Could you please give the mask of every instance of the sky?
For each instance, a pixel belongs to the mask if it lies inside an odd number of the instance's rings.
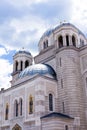
[[[24,47],[26,50],[30,51],[33,56],[35,56],[37,53],[38,55],[38,43],[40,38],[44,32],[48,29],[60,24],[60,22],[65,22],[63,21],[69,22],[73,24],[78,28],[86,35],[87,35],[87,0],[40,0],[0,0],[0,88],[6,88],[10,87],[11,75],[11,74],[13,70],[13,55],[19,50]]]

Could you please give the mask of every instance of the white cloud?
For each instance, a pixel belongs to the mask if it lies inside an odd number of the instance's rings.
[[[33,4],[44,3],[48,1],[49,0],[18,0],[20,1],[16,0],[7,0],[10,4],[14,6],[20,8],[18,7],[31,6]]]
[[[82,0],[84,1],[78,0],[73,0],[73,9],[71,17],[71,22],[77,26],[79,26],[77,27],[81,29],[79,30],[81,30],[85,33],[86,33],[87,27],[87,0]]]
[[[3,23],[3,25],[0,25],[0,31],[1,29],[0,38],[0,44],[4,45],[4,46],[10,50],[13,49],[13,50],[16,49],[23,47],[28,48],[31,46],[31,48],[33,47],[33,43],[35,44],[39,44],[35,42],[38,42],[43,33],[48,27],[49,25],[50,27],[49,23],[46,23],[48,22],[36,16],[28,15],[30,16],[25,16],[20,19],[16,19],[16,18],[11,20],[11,21]],[[33,52],[31,53],[35,53],[37,52]]]
[[[1,47],[0,50],[0,56],[4,55],[8,54],[7,53],[6,49]]]
[[[11,79],[10,73],[12,72],[12,66],[9,62],[8,60],[0,59],[0,88],[6,88],[10,87],[10,83]]]

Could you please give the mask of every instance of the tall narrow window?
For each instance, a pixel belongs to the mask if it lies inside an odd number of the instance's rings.
[[[32,114],[33,112],[33,98],[30,94],[29,101],[29,114]]]
[[[22,106],[23,102],[22,104],[22,99],[20,99],[20,115],[22,115]]]
[[[25,62],[25,68],[29,66],[29,61],[27,59]]]
[[[68,125],[65,125],[65,130],[68,130]]]
[[[73,46],[77,47],[76,46],[76,40],[74,36],[72,36],[72,42]]]
[[[44,41],[43,45],[45,50],[48,46],[48,40],[47,40],[45,41]]]
[[[63,79],[61,79],[61,88],[63,88]]]
[[[18,62],[16,60],[15,67],[16,67],[15,70],[18,71]]]
[[[15,111],[15,115],[17,118],[18,114],[18,103],[16,99],[14,105]]]
[[[62,102],[63,112],[64,114],[65,112],[65,106],[64,102]]]
[[[46,40],[46,47],[48,47],[48,40]]]
[[[60,68],[62,66],[61,57],[59,58]]]
[[[49,110],[52,111],[53,111],[53,95],[51,94],[49,94]]]
[[[23,61],[21,61],[20,64],[21,64],[20,66],[21,68],[20,69],[22,72],[23,68]]]
[[[63,47],[63,37],[61,35],[58,39],[59,48]]]
[[[7,104],[6,103],[5,115],[5,120],[8,120],[9,109],[9,105]]]
[[[69,37],[70,36],[66,35],[66,45],[69,46]]]

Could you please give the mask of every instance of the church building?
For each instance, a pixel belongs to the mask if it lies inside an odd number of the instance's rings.
[[[12,76],[11,87],[7,89],[2,88],[0,92],[0,130],[87,130],[87,39],[83,33],[76,27],[70,23],[62,23],[54,28],[46,31],[42,36],[39,41],[38,46],[39,53],[37,56],[33,57],[31,53],[25,50],[20,50],[14,54],[13,59],[13,69]]]

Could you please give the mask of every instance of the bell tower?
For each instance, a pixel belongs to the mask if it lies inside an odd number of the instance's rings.
[[[19,73],[29,66],[32,65],[33,59],[33,58],[30,52],[23,49],[21,50],[19,50],[13,57],[13,66],[12,79],[12,83],[13,83],[17,80]]]

